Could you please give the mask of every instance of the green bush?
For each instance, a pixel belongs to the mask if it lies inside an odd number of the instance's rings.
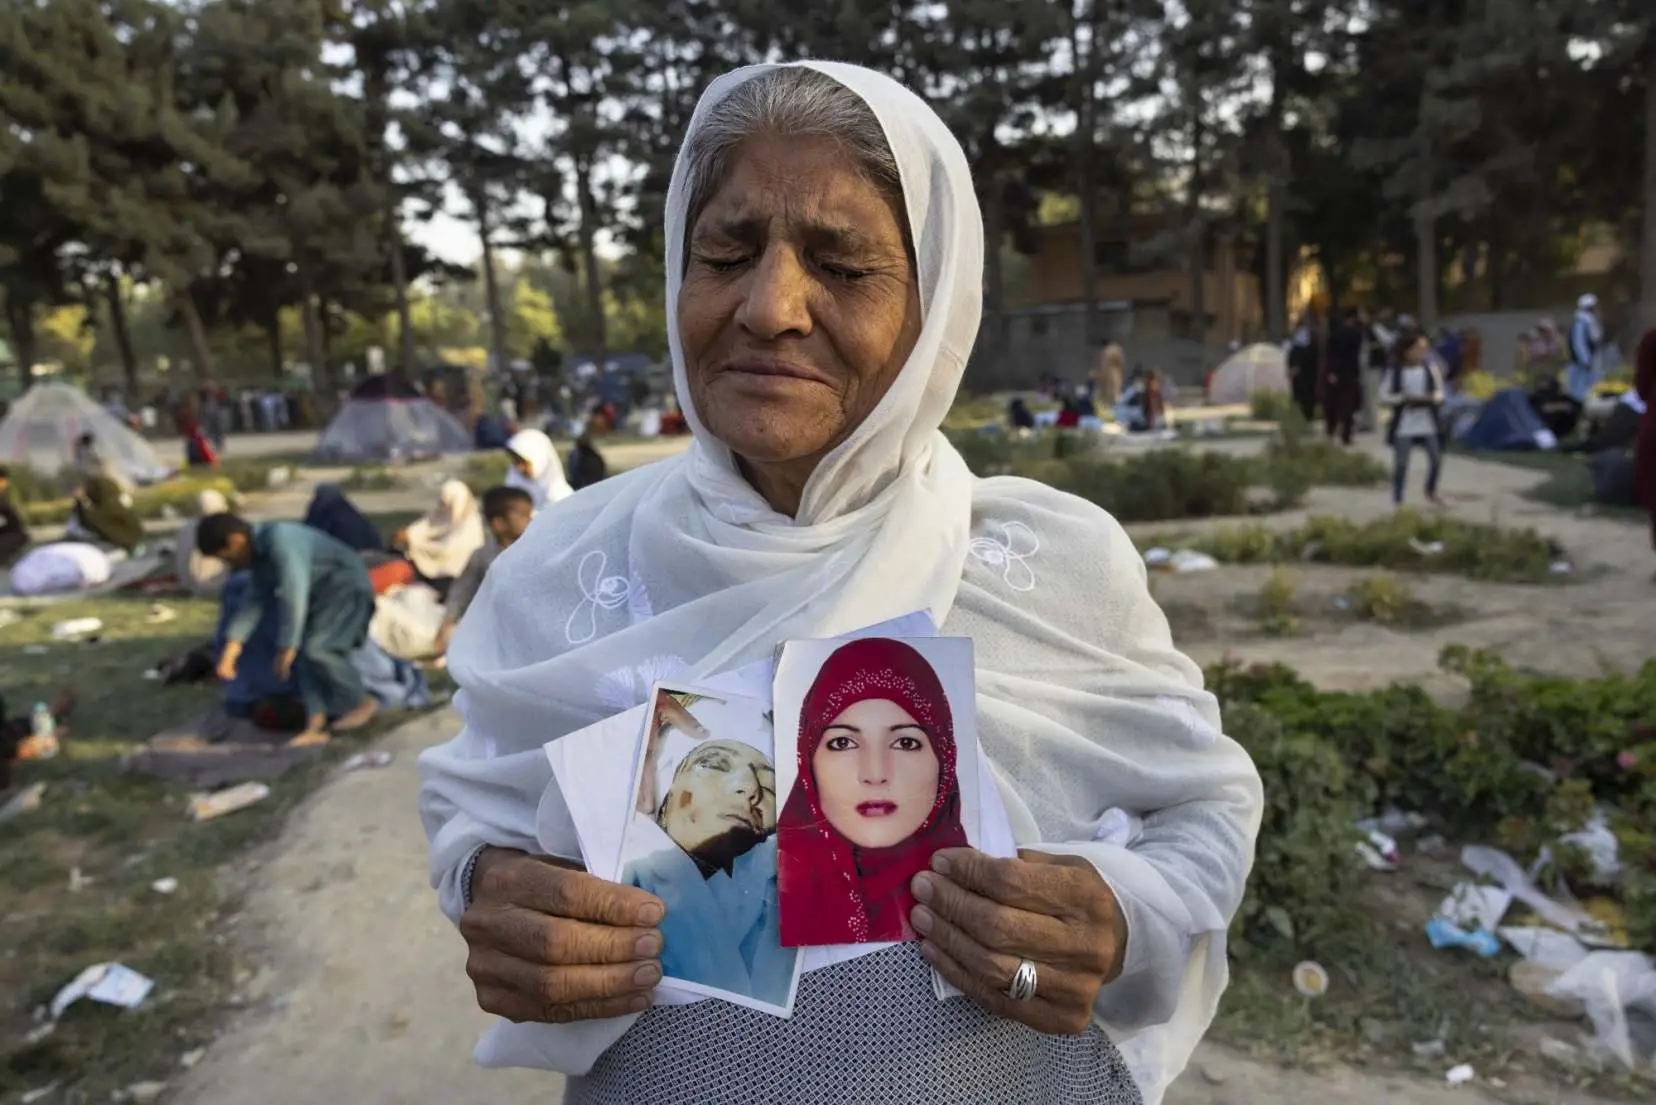
[[[1561,841],[1605,805],[1620,843],[1621,874],[1605,890],[1619,897],[1634,946],[1656,950],[1656,723],[1656,661],[1634,675],[1572,681],[1517,673],[1492,654],[1451,647],[1440,658],[1444,668],[1469,680],[1470,692],[1461,707],[1441,706],[1417,686],[1399,685],[1366,694],[1321,692],[1284,666],[1221,664],[1209,671],[1209,686],[1224,705],[1227,729],[1253,751],[1266,782],[1267,810],[1252,894],[1269,894],[1244,910],[1244,923],[1256,937],[1267,906],[1285,909],[1297,934],[1304,918],[1335,917],[1347,889],[1330,874],[1330,847],[1302,824],[1334,826],[1392,806],[1426,814],[1457,840],[1496,842],[1526,866],[1550,851],[1556,874],[1581,891],[1600,883],[1583,854]],[[1310,765],[1297,777],[1269,755],[1290,749]],[[1326,775],[1337,783],[1325,788],[1309,780]],[[1278,801],[1298,803],[1303,809],[1279,810]],[[1323,873],[1313,879],[1298,878],[1299,870]],[[1339,762],[1335,773],[1325,752]]]
[[[502,485],[505,481],[509,468],[509,460],[504,452],[497,451],[470,456],[462,478],[475,494],[481,495],[491,488]]]
[[[1376,574],[1364,578],[1348,589],[1347,596],[1352,613],[1359,619],[1383,625],[1396,625],[1409,619],[1420,606],[1408,584],[1389,574]]]
[[[400,486],[400,481],[393,471],[383,466],[360,466],[353,469],[350,473],[340,484],[341,489],[348,491],[368,491],[392,489]]]
[[[1267,710],[1244,702],[1229,706],[1225,712],[1226,732],[1248,750],[1261,776],[1266,804],[1247,895],[1231,927],[1243,949],[1290,948],[1301,954],[1314,954],[1320,943],[1349,925],[1362,869],[1355,850],[1360,838],[1354,826],[1365,810],[1349,786],[1349,770],[1337,749],[1316,735],[1292,731]]]
[[[1219,529],[1199,538],[1191,545],[1226,564],[1304,562],[1464,575],[1482,581],[1539,583],[1553,578],[1552,565],[1564,555],[1560,546],[1533,530],[1513,530],[1441,516],[1424,516],[1412,511],[1404,511],[1369,522],[1357,522],[1338,516],[1316,516],[1294,529],[1276,532],[1257,525]],[[1441,551],[1430,551],[1441,542]]]
[[[1286,392],[1253,392],[1248,397],[1251,419],[1256,421],[1281,423],[1298,412],[1291,395]]]
[[[214,490],[228,497],[235,494],[239,488],[227,476],[186,477],[139,489],[132,494],[132,507],[141,519],[150,520],[166,517],[170,513],[175,516],[191,516],[197,512],[199,495],[205,490]],[[19,503],[19,509],[26,523],[33,525],[61,525],[69,520],[74,506],[70,498],[55,498],[50,500]]]
[[[1258,613],[1262,628],[1268,634],[1276,636],[1290,636],[1298,631],[1299,623],[1296,611],[1295,590],[1293,582],[1285,572],[1273,570],[1258,593]]]

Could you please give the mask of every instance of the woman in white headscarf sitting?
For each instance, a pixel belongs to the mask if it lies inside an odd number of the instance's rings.
[[[464,482],[452,479],[442,483],[437,503],[426,515],[395,534],[391,543],[393,548],[405,554],[421,577],[444,590],[464,569],[472,554],[482,547],[486,536],[481,512],[474,494]]]
[[[575,493],[570,485],[554,444],[544,431],[530,429],[518,432],[507,441],[506,450],[511,464],[506,479],[506,486],[518,487],[530,493],[537,509],[560,501]]]
[[[1176,649],[1129,537],[1102,509],[1040,484],[1013,478],[976,479],[940,432],[980,325],[984,230],[967,164],[959,144],[925,103],[890,79],[850,65],[815,63],[745,68],[714,81],[696,109],[671,182],[666,216],[668,329],[675,380],[695,442],[685,455],[612,478],[546,511],[495,563],[449,651],[463,731],[424,756],[421,809],[442,909],[461,926],[480,1005],[535,1036],[534,1063],[568,1072],[568,1103],[1016,1102],[1020,1105],[1156,1102],[1210,1022],[1227,978],[1225,937],[1252,861],[1263,796],[1249,756],[1225,736],[1198,667]],[[569,817],[539,745],[643,702],[658,679],[686,683],[771,656],[782,640],[835,637],[919,610],[975,644],[978,730],[1021,852],[1006,860],[963,849],[915,880],[914,940],[803,974],[791,1019],[715,1001],[655,1006],[664,905],[651,894],[585,874],[569,834],[542,835]],[[931,968],[966,995],[938,1001]]]
[[[174,572],[180,584],[188,590],[192,596],[200,598],[218,598],[222,593],[230,571],[223,560],[202,555],[197,548],[196,535],[202,518],[231,511],[230,503],[224,494],[214,489],[206,489],[199,494],[197,516],[186,520],[175,535],[173,548]]]

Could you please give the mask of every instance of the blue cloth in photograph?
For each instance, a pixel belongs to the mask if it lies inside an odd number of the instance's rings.
[[[658,896],[664,903],[662,967],[664,976],[735,993],[770,1005],[786,1006],[794,977],[798,950],[781,947],[777,879],[777,841],[773,835],[734,861],[730,875],[720,871],[705,879],[695,861],[647,818],[635,817],[629,830],[629,844],[637,844],[636,835],[653,831],[661,846],[624,867],[621,881]]]

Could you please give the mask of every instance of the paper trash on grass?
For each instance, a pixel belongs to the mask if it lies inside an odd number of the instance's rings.
[[[1451,1086],[1458,1086],[1473,1081],[1476,1077],[1474,1068],[1468,1064],[1460,1064],[1446,1073],[1446,1082]]]
[[[2,805],[0,805],[0,824],[6,823],[23,814],[28,813],[40,808],[46,788],[46,782],[35,782],[19,791]]]
[[[1492,933],[1486,930],[1467,930],[1440,916],[1430,920],[1424,928],[1429,941],[1434,949],[1463,948],[1483,958],[1492,958],[1500,952],[1500,940]]]
[[[84,617],[60,622],[53,626],[51,635],[54,640],[68,640],[99,632],[104,628],[101,619],[94,617]]]
[[[192,795],[189,800],[188,815],[192,820],[205,821],[251,806],[269,796],[271,792],[269,785],[259,782],[249,782],[211,793],[200,793]]]
[[[391,751],[382,750],[373,752],[360,753],[353,755],[346,760],[342,766],[345,772],[353,772],[368,769],[377,769],[386,767],[392,762],[394,755]]]
[[[1501,887],[1461,882],[1439,906],[1437,915],[1464,929],[1495,932],[1511,905],[1514,896]]]
[[[128,1009],[137,1008],[152,991],[154,984],[151,979],[119,963],[104,962],[86,968],[54,997],[49,1007],[50,1018],[54,1021],[60,1018],[69,1006],[83,998]]]
[[[1498,849],[1480,846],[1467,846],[1461,851],[1462,864],[1474,873],[1493,881],[1549,924],[1566,931],[1589,944],[1604,944],[1609,935],[1606,926],[1576,905],[1561,903],[1541,892],[1514,858]]]

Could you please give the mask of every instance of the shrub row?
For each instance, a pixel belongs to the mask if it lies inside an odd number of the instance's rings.
[[[1439,663],[1469,681],[1470,693],[1461,707],[1444,706],[1410,684],[1362,694],[1319,691],[1286,667],[1222,664],[1209,671],[1209,686],[1224,704],[1227,730],[1250,750],[1264,780],[1267,806],[1249,898],[1237,920],[1238,938],[1251,945],[1283,945],[1314,954],[1319,939],[1352,920],[1354,882],[1363,870],[1354,857],[1356,819],[1392,807],[1420,812],[1451,839],[1498,844],[1526,865],[1550,849],[1560,877],[1578,891],[1596,890],[1620,898],[1634,946],[1656,949],[1656,660],[1635,674],[1572,680],[1518,673],[1494,653],[1447,648]],[[1621,874],[1604,883],[1579,851],[1559,839],[1578,830],[1598,807],[1607,808],[1620,843]]]
[[[1246,456],[1181,448],[1162,448],[1122,458],[1105,457],[1093,451],[1094,440],[1077,432],[1059,431],[1022,437],[1004,434],[975,433],[959,435],[954,442],[973,471],[980,476],[1013,475],[1034,479],[1098,504],[1124,523],[1248,514],[1262,510],[1282,510],[1300,504],[1312,486],[1371,486],[1387,478],[1383,466],[1366,455],[1323,442],[1278,438],[1260,455]]]
[[[1566,558],[1562,546],[1532,529],[1513,529],[1406,510],[1364,523],[1337,516],[1317,516],[1292,529],[1277,531],[1257,524],[1221,528],[1182,543],[1160,537],[1149,540],[1150,545],[1184,544],[1231,564],[1265,564],[1299,562],[1408,571],[1426,571],[1463,575],[1481,581],[1538,583],[1557,577],[1553,566]]]
[[[268,487],[270,474],[277,465],[253,459],[224,461],[219,468],[196,470],[163,483],[137,489],[132,496],[134,510],[145,520],[161,518],[170,512],[181,515],[192,515],[197,512],[199,495],[205,490],[215,490],[227,496],[240,492],[261,490]],[[46,477],[26,469],[13,469],[11,473],[13,496],[24,519],[29,525],[53,525],[66,523],[72,512],[72,499],[64,494],[65,476]]]

